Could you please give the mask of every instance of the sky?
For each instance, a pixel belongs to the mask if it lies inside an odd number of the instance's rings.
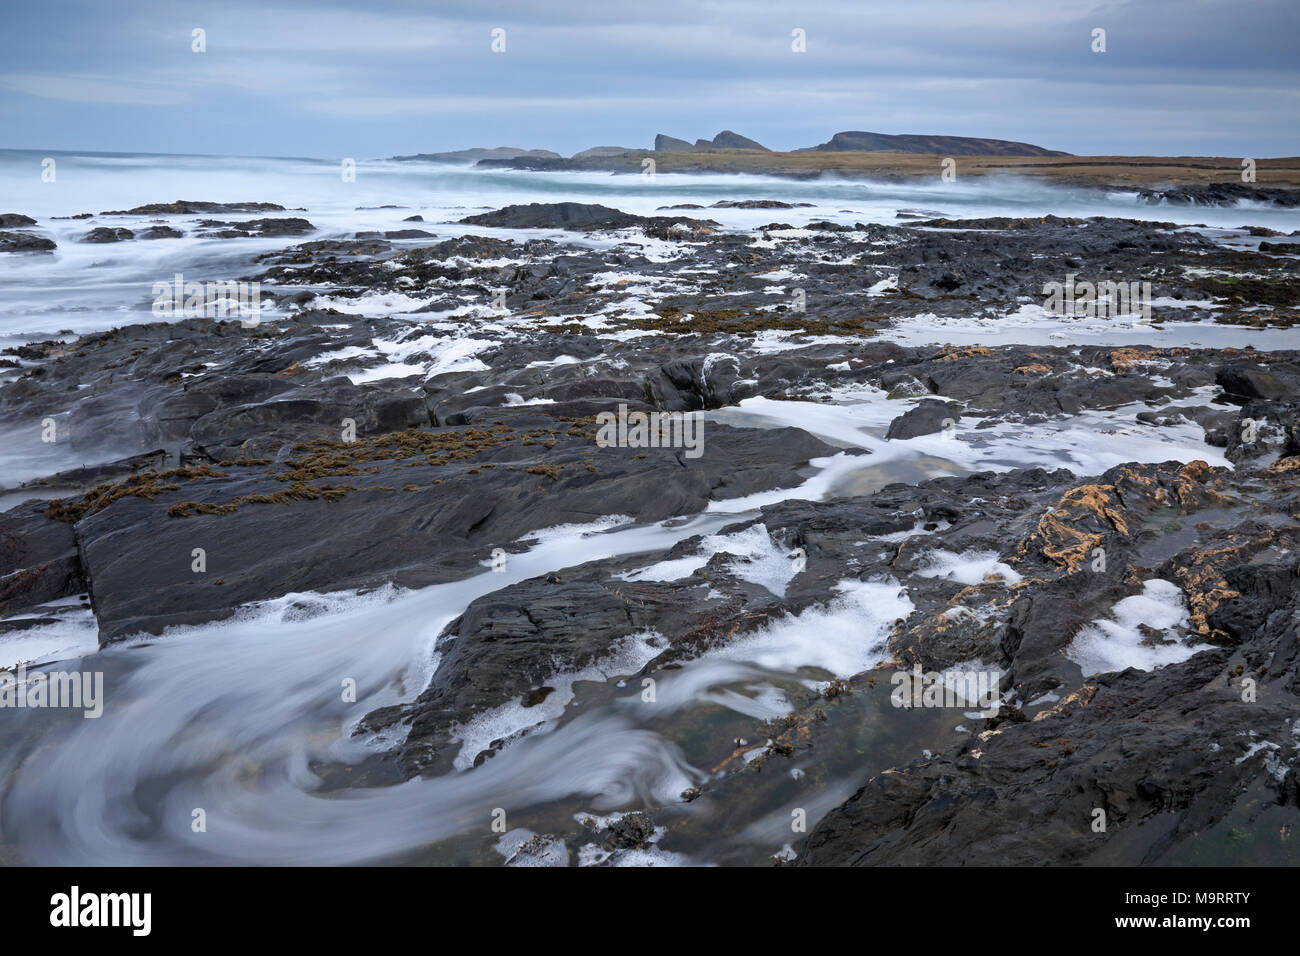
[[[648,148],[659,131],[693,141],[730,128],[777,150],[813,146],[843,130],[976,136],[1023,141],[1078,154],[1203,155],[1254,157],[1300,156],[1300,0],[891,0],[802,0],[792,3],[662,0],[224,0],[42,0],[7,3],[0,40],[0,148],[370,158],[480,146],[547,148],[566,155],[596,145]],[[493,51],[493,30],[504,31],[504,52]],[[1105,52],[1093,52],[1097,29],[1105,31]],[[194,51],[196,29],[204,31],[205,51]],[[802,31],[805,49],[796,53],[794,31]]]

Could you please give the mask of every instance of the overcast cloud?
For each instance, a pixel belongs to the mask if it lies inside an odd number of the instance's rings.
[[[1077,154],[1300,155],[1300,4],[1293,0],[1120,0],[909,0],[885,3],[806,0],[797,3],[562,0],[511,3],[303,0],[213,3],[51,0],[9,6],[0,45],[0,147],[369,158],[482,145],[541,147],[567,154],[594,145],[650,146],[657,131],[693,140],[729,127],[778,150],[814,145],[840,130],[984,136],[1025,141]],[[1093,28],[1106,29],[1106,53],[1091,52]],[[206,53],[191,52],[192,29],[206,30]],[[791,52],[791,31],[806,31],[807,52]],[[492,29],[505,29],[506,52],[491,52]]]

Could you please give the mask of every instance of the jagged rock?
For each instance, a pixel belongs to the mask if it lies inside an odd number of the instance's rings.
[[[654,150],[659,152],[668,151],[682,152],[689,151],[692,147],[690,142],[685,140],[670,136],[661,133],[655,137]]]
[[[697,140],[693,149],[739,149],[765,151],[770,151],[765,147],[753,140],[729,130],[724,130],[711,140]]]

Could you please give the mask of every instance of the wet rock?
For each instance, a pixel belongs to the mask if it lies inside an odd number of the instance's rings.
[[[46,520],[44,502],[34,502],[14,508],[0,515],[0,616],[8,617],[49,602],[86,591],[86,582],[79,556],[75,534],[70,525]]]
[[[901,371],[887,371],[880,376],[880,387],[888,393],[891,399],[921,396],[930,394],[929,389],[918,380],[912,373]]]
[[[1265,369],[1254,366],[1237,365],[1221,369],[1216,374],[1216,383],[1231,395],[1249,399],[1281,399],[1300,396],[1300,369],[1281,367]]]
[[[601,205],[565,202],[547,204],[537,203],[507,206],[495,211],[466,217],[459,222],[466,224],[510,228],[557,228],[569,230],[608,230],[641,227],[659,234],[665,234],[674,227],[680,226],[690,229],[716,228],[718,224],[710,220],[700,220],[687,217],[642,217]]]
[[[135,234],[130,230],[125,228],[103,227],[96,227],[82,237],[80,241],[91,243],[109,243],[135,239]]]
[[[169,226],[161,225],[156,225],[148,228],[137,234],[137,238],[146,240],[150,240],[172,238],[183,238],[184,232]]]
[[[48,238],[32,235],[28,233],[0,231],[0,252],[12,253],[33,252],[50,252],[56,248],[56,243]]]
[[[507,206],[493,212],[473,215],[460,220],[465,224],[515,228],[565,228],[572,229],[621,228],[634,224],[641,218],[601,205],[567,202],[547,204],[537,203]]]
[[[906,439],[954,428],[961,419],[962,406],[956,403],[927,399],[892,421],[886,434],[887,439]]]
[[[1290,736],[1298,690],[1296,632],[1300,600],[1293,549],[1300,527],[1285,515],[1299,499],[1285,459],[1252,477],[1198,465],[1122,466],[1067,492],[1022,542],[1012,563],[1024,576],[1004,624],[946,623],[943,607],[917,602],[921,620],[910,620],[893,642],[897,654],[935,668],[973,656],[999,661],[1024,711],[991,721],[948,751],[879,774],[816,826],[800,852],[799,865],[923,865],[947,862],[1017,864],[1147,864],[1187,861],[1185,848],[1207,833],[1223,833],[1241,810],[1287,799],[1284,751],[1277,744]],[[1149,578],[1177,581],[1188,606],[1187,641],[1197,641],[1201,652],[1156,669],[1130,668],[1080,679],[1061,654],[1073,635]],[[1154,517],[1172,507],[1185,514],[1224,515],[1224,503],[1237,496],[1255,499],[1254,510],[1201,523],[1199,535],[1167,550],[1153,547]],[[968,644],[971,630],[1003,635],[997,648]],[[1055,697],[1030,711],[1026,702],[1055,687]],[[1241,692],[1246,675],[1259,684],[1258,696]],[[1094,829],[1098,811],[1105,813],[1105,831]],[[1177,526],[1161,525],[1160,530],[1177,539]],[[1101,547],[1105,566],[1091,559]]]
[[[194,420],[189,432],[190,447],[212,460],[274,457],[284,445],[304,440],[340,437],[346,419],[354,423],[357,434],[366,435],[427,425],[429,421],[424,396],[406,389],[360,388],[344,377],[309,386],[281,389],[260,376],[251,380],[262,388],[275,388],[275,394],[259,401],[223,404]],[[188,396],[190,403],[196,402],[202,394]],[[169,405],[166,410],[173,413],[178,406]],[[194,412],[203,406],[190,404]]]
[[[711,208],[762,209],[788,209],[800,207],[809,207],[814,204],[802,202],[791,203],[775,200],[721,200],[712,204]],[[667,207],[671,208],[683,208],[681,207]]]
[[[124,215],[147,216],[168,214],[177,215],[224,213],[248,213],[285,211],[285,207],[274,203],[252,202],[218,203],[219,202],[178,200],[171,203],[157,203],[138,206],[131,209],[101,212],[101,215]]]
[[[1242,406],[1238,419],[1226,428],[1225,457],[1234,462],[1241,463],[1262,456],[1270,458],[1277,456],[1289,457],[1300,452],[1300,402],[1278,402],[1253,399]]]
[[[600,835],[603,839],[603,845],[608,849],[642,849],[651,843],[655,833],[654,821],[649,814],[642,812],[634,812],[621,815],[610,824]]]
[[[289,218],[262,218],[236,222],[213,220],[200,220],[199,225],[204,231],[202,235],[214,238],[282,237],[304,235],[315,231],[316,227],[307,220],[299,217]]]
[[[1225,182],[1158,188],[1139,188],[1138,197],[1149,203],[1162,203],[1194,205],[1232,206],[1243,200],[1266,203],[1286,207],[1300,206],[1300,190],[1284,187],[1270,187],[1261,185]]]
[[[76,525],[103,642],[177,623],[194,623],[224,616],[240,603],[298,590],[328,590],[397,581],[414,586],[461,575],[495,545],[514,541],[531,529],[588,520],[592,496],[613,511],[648,521],[698,511],[710,500],[799,483],[798,468],[831,449],[799,431],[709,428],[710,456],[691,460],[672,448],[639,457],[633,449],[598,447],[588,433],[523,408],[513,416],[518,425],[385,433],[348,444],[339,438],[339,412],[350,406],[360,425],[377,426],[386,408],[340,392],[344,386],[327,385],[311,399],[282,399],[205,414],[194,425],[194,443],[212,463],[147,474],[89,496],[52,504],[49,514]],[[210,563],[223,553],[221,589],[191,573],[186,559],[195,539],[215,535],[225,543],[210,550]],[[268,435],[288,451],[274,464],[244,454],[265,454]],[[423,414],[423,401],[394,404],[391,415]]]

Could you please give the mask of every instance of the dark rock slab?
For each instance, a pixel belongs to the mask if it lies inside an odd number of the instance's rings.
[[[158,203],[141,205],[128,210],[103,211],[100,215],[128,215],[145,216],[170,214],[181,215],[223,213],[248,213],[285,211],[285,207],[275,203],[257,202],[246,202],[224,203],[205,201],[194,201],[178,200],[171,203]]]
[[[962,405],[955,403],[926,399],[892,421],[886,433],[886,439],[907,439],[942,431],[948,423],[955,423],[961,420]]]
[[[459,221],[463,224],[490,226],[502,228],[557,228],[577,231],[623,229],[635,226],[666,230],[676,225],[686,225],[692,228],[717,227],[715,222],[684,217],[642,217],[601,205],[564,202],[560,203],[514,205],[490,212],[469,216]]]
[[[1290,398],[1300,398],[1300,369],[1284,366],[1267,368],[1245,365],[1234,365],[1219,370],[1216,375],[1215,382],[1228,393],[1241,398],[1278,400]]]
[[[71,525],[46,519],[44,502],[32,502],[12,509],[0,515],[0,616],[11,616],[38,605],[86,591],[86,582],[79,556],[75,534]]]
[[[833,453],[827,445],[796,429],[752,430],[709,424],[705,456],[692,459],[675,449],[599,448],[585,426],[572,435],[567,424],[521,408],[514,425],[395,433],[393,443],[428,441],[475,450],[465,457],[371,458],[367,450],[385,446],[383,438],[365,439],[352,446],[330,441],[304,450],[291,446],[289,456],[274,464],[215,463],[208,472],[192,469],[161,473],[142,487],[140,481],[99,498],[82,513],[83,502],[67,501],[61,511],[75,520],[104,643],[136,633],[226,616],[238,604],[299,590],[372,586],[388,581],[417,585],[465,575],[496,546],[509,544],[530,530],[622,512],[647,522],[702,510],[709,501],[800,483],[799,469],[811,458]],[[261,411],[253,424],[240,418],[258,408],[326,416],[320,406],[277,401],[232,410],[236,418],[222,427],[228,437],[236,424],[249,427],[252,442],[272,425]],[[191,573],[188,555],[194,546],[208,548],[210,574]],[[322,467],[320,456],[348,462],[342,467]]]
[[[50,239],[21,232],[0,231],[0,252],[18,253],[29,252],[51,252],[57,247],[55,242]]]

